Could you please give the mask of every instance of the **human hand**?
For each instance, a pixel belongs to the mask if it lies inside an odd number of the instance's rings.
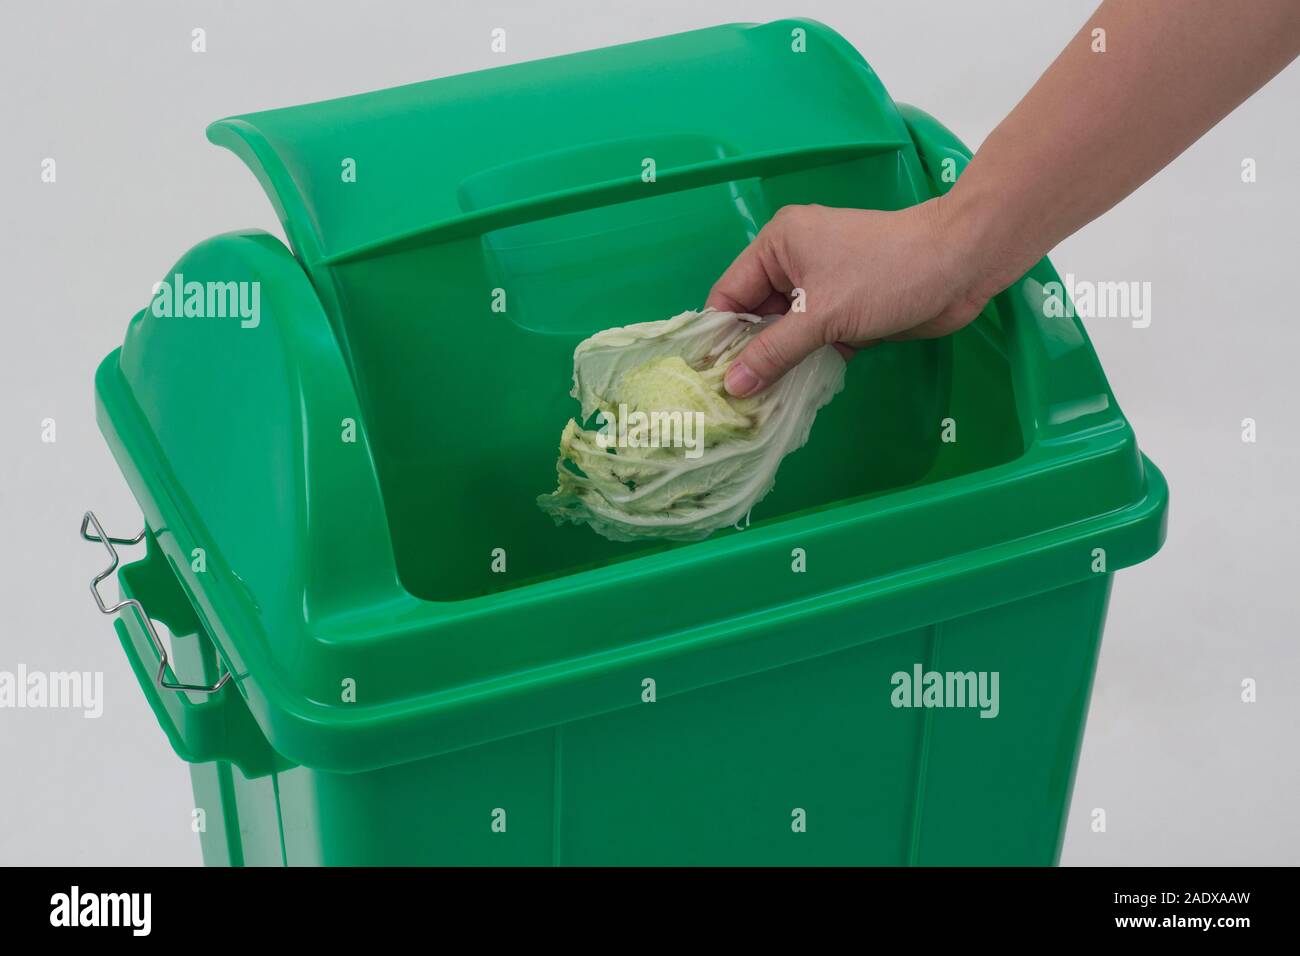
[[[784,315],[746,346],[726,374],[726,388],[730,394],[743,398],[768,386],[818,348],[833,344],[846,355],[880,341],[943,336],[974,320],[996,288],[991,277],[1001,272],[978,255],[977,231],[955,221],[942,197],[897,212],[806,206],[784,206],[716,282],[705,304],[718,310]],[[792,292],[802,290],[803,311],[791,311]]]

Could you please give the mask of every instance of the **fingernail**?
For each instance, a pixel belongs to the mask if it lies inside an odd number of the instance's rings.
[[[727,391],[734,397],[743,398],[748,396],[757,390],[761,384],[760,379],[745,365],[739,362],[734,362],[725,374],[724,385]]]

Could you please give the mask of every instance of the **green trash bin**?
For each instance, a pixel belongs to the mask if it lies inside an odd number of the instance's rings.
[[[942,190],[968,158],[962,144],[925,113],[893,103],[865,61],[821,24],[795,20],[717,28],[221,121],[208,134],[251,166],[273,202],[294,252],[260,231],[223,235],[198,244],[171,271],[96,373],[98,421],[145,515],[146,557],[119,570],[125,605],[107,605],[142,688],[176,752],[190,764],[208,864],[1052,864],[1058,859],[1112,574],[1153,554],[1163,541],[1167,490],[1116,404],[1080,322],[1046,306],[1057,277],[1047,260],[994,300],[974,324],[948,339],[880,345],[850,362],[845,389],[819,416],[810,443],[787,460],[749,527],[685,545],[613,543],[579,526],[556,527],[534,502],[553,487],[556,433],[575,408],[568,394],[574,345],[599,328],[661,318],[701,303],[713,279],[777,209],[789,203],[900,209]],[[82,534],[113,549],[113,541],[89,514]]]

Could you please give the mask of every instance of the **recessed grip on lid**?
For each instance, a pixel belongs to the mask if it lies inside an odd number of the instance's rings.
[[[1044,258],[1017,282],[995,298],[993,304],[1002,320],[1011,360],[1024,445],[1065,436],[1097,421],[1095,415],[1118,415],[1105,377],[1078,319],[1067,315],[1055,316],[1047,313],[1047,284],[1060,282],[1052,265]],[[946,193],[971,159],[972,154],[956,136],[922,110],[900,103],[897,108],[908,126],[935,195]],[[939,175],[946,168],[952,175]]]
[[[888,142],[880,143],[845,143],[780,149],[749,155],[726,156],[658,171],[652,182],[635,173],[508,201],[484,208],[475,209],[396,234],[326,255],[321,264],[333,266],[430,245],[547,218],[738,180],[767,177],[854,160],[900,149],[904,144]]]

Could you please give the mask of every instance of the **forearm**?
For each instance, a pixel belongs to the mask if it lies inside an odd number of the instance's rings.
[[[1039,81],[988,138],[945,200],[945,216],[985,259],[980,291],[991,294],[1011,283],[1056,244],[1133,192],[1289,63],[1300,51],[1300,0],[1105,0]],[[1105,52],[1094,52],[1094,29],[1105,29]]]

